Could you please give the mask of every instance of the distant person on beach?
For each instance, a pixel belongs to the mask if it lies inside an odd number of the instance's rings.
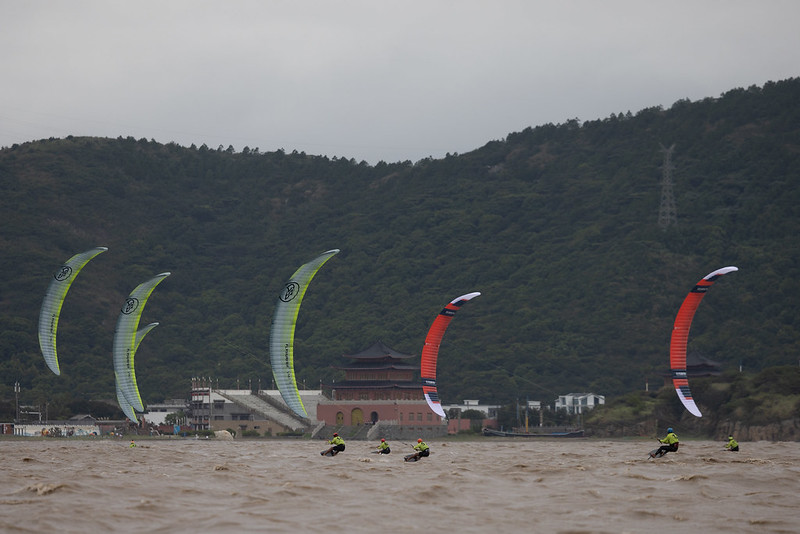
[[[739,451],[739,446],[738,442],[734,439],[732,435],[728,435],[728,442],[725,447],[726,449],[730,451],[737,452]]]
[[[430,449],[428,445],[420,438],[417,440],[417,444],[413,447],[417,452],[405,458],[406,461],[416,461],[423,457],[428,457],[430,453]]]
[[[330,454],[333,456],[345,450],[345,443],[343,439],[337,434],[339,433],[334,433],[332,439],[327,442],[333,446],[324,451],[319,454],[323,455]]]
[[[676,452],[679,447],[679,440],[676,434],[674,432],[672,427],[668,428],[666,437],[657,441],[665,445],[660,446],[658,450],[650,454],[650,457],[660,457],[669,452]]]
[[[389,454],[391,451],[389,445],[384,438],[382,438],[380,443],[377,447],[377,452],[381,454]]]

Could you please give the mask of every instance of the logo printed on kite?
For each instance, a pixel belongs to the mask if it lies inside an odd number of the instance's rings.
[[[127,315],[133,312],[137,309],[139,304],[139,300],[135,298],[127,297],[120,313]]]
[[[58,281],[64,281],[70,278],[72,274],[73,270],[70,266],[64,265],[54,274],[54,278]]]
[[[288,302],[294,299],[299,293],[300,285],[296,282],[290,281],[285,287],[280,296],[280,300],[284,302]]]

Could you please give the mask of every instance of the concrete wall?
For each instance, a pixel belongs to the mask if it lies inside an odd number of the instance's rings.
[[[100,435],[100,428],[96,425],[76,425],[60,423],[52,423],[50,424],[26,424],[16,425],[14,431],[16,436],[26,436],[30,437],[39,436],[44,436],[43,431],[49,432],[53,428],[60,429],[62,437]]]
[[[279,424],[274,421],[268,420],[213,420],[211,426],[211,430],[218,431],[230,429],[235,430],[237,438],[242,437],[243,431],[254,431],[258,432],[260,436],[270,435],[275,436],[279,433],[291,431],[292,429]]]

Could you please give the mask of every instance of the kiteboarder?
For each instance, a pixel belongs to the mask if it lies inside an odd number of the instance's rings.
[[[738,442],[734,439],[732,435],[728,435],[728,442],[725,447],[726,450],[734,452],[738,452],[739,450],[739,446]]]
[[[133,448],[136,447],[136,444],[134,440],[131,440],[129,447],[129,448]]]
[[[430,452],[429,446],[420,438],[417,440],[417,444],[413,448],[418,451],[405,457],[405,461],[418,461],[420,458],[429,456]]]
[[[676,452],[679,447],[679,440],[676,434],[674,432],[672,427],[668,428],[666,437],[658,440],[660,443],[665,444],[649,454],[651,458],[664,456],[668,452]]]
[[[327,455],[334,456],[340,452],[345,451],[345,443],[343,439],[337,434],[339,433],[334,433],[332,439],[327,442],[333,446],[324,451],[319,454],[323,455],[323,456]]]
[[[389,445],[384,438],[382,438],[380,443],[377,447],[377,451],[375,452],[382,454],[389,454],[391,451]]]

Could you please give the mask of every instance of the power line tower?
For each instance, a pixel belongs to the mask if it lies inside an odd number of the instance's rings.
[[[675,202],[673,192],[673,176],[672,172],[674,168],[672,161],[672,155],[675,147],[674,142],[668,149],[660,144],[662,153],[664,153],[664,162],[662,168],[662,187],[658,223],[662,229],[666,229],[668,226],[677,224],[677,219]]]

